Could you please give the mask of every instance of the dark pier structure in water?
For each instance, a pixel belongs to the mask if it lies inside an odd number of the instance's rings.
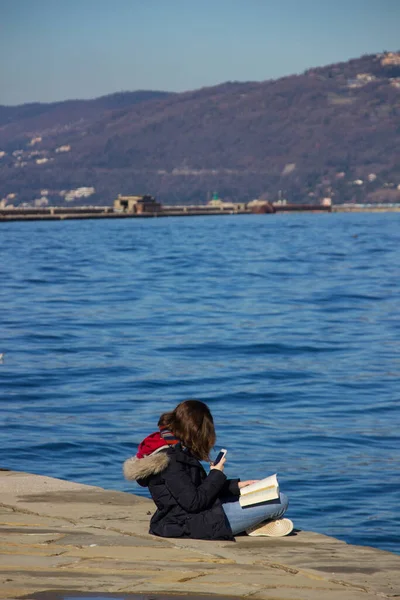
[[[93,207],[89,206],[69,207],[48,207],[42,208],[26,207],[0,208],[0,222],[13,221],[54,220],[110,218],[143,218],[177,216],[195,216],[231,214],[273,214],[281,212],[332,212],[331,205],[311,204],[272,203],[265,201],[258,200],[248,203],[241,203],[225,202],[216,199],[205,205],[194,205],[164,206],[149,195],[139,196],[125,196],[119,195],[111,207]]]

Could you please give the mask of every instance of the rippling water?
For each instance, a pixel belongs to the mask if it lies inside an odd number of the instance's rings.
[[[254,479],[278,471],[282,489],[292,498],[289,513],[298,527],[330,534],[350,542],[400,552],[399,485],[400,459],[399,369],[400,365],[400,214],[322,214],[174,218],[142,220],[102,220],[0,224],[1,256],[0,267],[1,351],[6,353],[0,368],[0,431],[1,467],[49,475],[142,494],[142,489],[122,480],[121,464],[146,434],[154,430],[159,414],[191,396],[209,403],[216,421],[219,447],[228,447],[226,473]]]

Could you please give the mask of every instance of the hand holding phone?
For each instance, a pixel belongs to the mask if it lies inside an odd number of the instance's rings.
[[[217,465],[221,460],[227,454],[227,450],[225,449],[221,449],[216,458],[214,461],[214,465]]]
[[[223,460],[221,459],[225,459],[226,453],[227,455],[227,450],[225,449],[221,449],[216,458],[211,464],[211,468],[219,468],[219,470],[223,470],[225,460],[221,461]],[[220,465],[218,464],[221,463]]]

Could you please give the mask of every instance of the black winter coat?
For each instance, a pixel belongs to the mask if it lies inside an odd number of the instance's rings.
[[[216,540],[234,540],[233,534],[221,504],[221,497],[232,495],[239,496],[238,480],[228,480],[223,472],[214,469],[207,475],[201,463],[179,444],[164,450],[160,451],[141,459],[131,458],[124,465],[125,476],[129,479],[136,479],[139,484],[148,487],[157,509],[150,522],[150,533],[164,537],[177,537]]]

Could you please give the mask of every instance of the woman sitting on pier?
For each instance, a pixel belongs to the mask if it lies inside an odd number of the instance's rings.
[[[197,400],[188,400],[179,404],[172,412],[163,414],[158,423],[159,431],[148,436],[139,446],[137,454],[124,463],[124,474],[127,479],[137,481],[141,486],[148,487],[157,509],[150,521],[150,533],[158,536],[218,540],[233,540],[235,535],[245,531],[250,535],[282,536],[291,532],[294,526],[290,520],[281,518],[287,509],[288,501],[284,493],[276,500],[242,508],[238,500],[240,489],[255,482],[236,479],[227,479],[224,473],[225,457],[217,464],[211,463],[208,475],[199,460],[209,461],[209,454],[216,440],[213,418],[207,405]]]

